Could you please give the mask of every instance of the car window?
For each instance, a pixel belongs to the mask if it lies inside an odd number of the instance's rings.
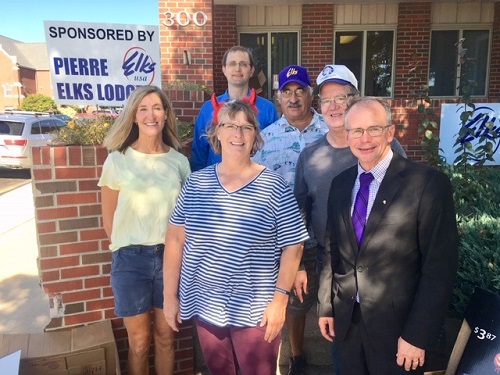
[[[21,135],[25,124],[24,122],[12,121],[0,120],[0,134],[19,135]]]
[[[40,134],[48,134],[56,130],[55,126],[54,125],[53,120],[49,119],[44,120],[40,121]]]
[[[35,135],[37,134],[41,134],[40,129],[40,123],[38,122],[33,122],[32,125],[31,130],[31,134]]]
[[[5,122],[0,122],[0,134],[10,134],[10,125]]]
[[[57,130],[59,130],[67,125],[64,121],[58,118],[54,118],[53,121]]]

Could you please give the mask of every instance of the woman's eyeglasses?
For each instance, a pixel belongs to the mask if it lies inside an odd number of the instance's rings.
[[[238,125],[237,125],[233,123],[224,123],[220,125],[220,126],[229,131],[235,133],[239,130],[240,130],[240,128],[243,133],[250,133],[255,131],[255,126],[250,124]]]

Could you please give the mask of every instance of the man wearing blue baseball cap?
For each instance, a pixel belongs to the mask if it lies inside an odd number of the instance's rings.
[[[309,144],[324,136],[328,129],[321,117],[311,106],[313,97],[313,92],[308,72],[304,67],[297,65],[289,65],[279,73],[279,89],[277,96],[282,112],[282,117],[262,131],[261,135],[264,140],[264,145],[252,159],[257,162],[279,173],[286,181],[293,190],[297,162],[300,152]],[[317,302],[318,279],[317,274],[317,251],[315,241],[306,241],[300,268],[296,276],[286,315],[286,324],[290,340],[292,356],[288,375],[297,375],[304,374],[307,363],[303,355],[303,345],[306,315],[307,311]]]

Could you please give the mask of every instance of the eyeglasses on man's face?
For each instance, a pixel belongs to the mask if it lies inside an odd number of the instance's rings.
[[[341,95],[338,95],[331,98],[326,98],[320,97],[320,102],[321,106],[329,106],[333,103],[335,103],[338,105],[347,105],[350,98],[355,96],[353,95],[355,94],[345,94]]]
[[[366,129],[360,128],[346,129],[350,138],[351,137],[353,139],[357,139],[362,137],[365,132],[370,136],[372,137],[376,137],[381,136],[385,129],[390,127],[393,125],[388,125],[384,126],[373,126],[369,127]]]
[[[281,90],[281,94],[283,97],[288,99],[289,98],[294,94],[298,97],[303,97],[306,93],[306,89],[299,87],[294,90],[287,88],[283,90]]]
[[[255,131],[255,126],[251,124],[247,124],[239,125],[232,123],[224,123],[220,125],[225,129],[231,132],[235,133],[239,130],[240,130],[244,133],[251,133]]]
[[[238,67],[242,69],[246,69],[250,67],[250,64],[247,62],[242,61],[238,62],[234,61],[230,61],[226,63],[226,67],[227,66],[231,68],[235,68]]]

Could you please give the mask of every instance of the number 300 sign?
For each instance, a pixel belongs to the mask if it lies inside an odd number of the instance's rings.
[[[189,13],[186,11],[174,12],[168,11],[164,13],[166,19],[161,23],[168,27],[178,24],[180,26],[188,26],[192,22],[197,26],[201,27],[205,25],[208,21],[208,17],[206,13],[202,11],[198,11],[193,13]]]

